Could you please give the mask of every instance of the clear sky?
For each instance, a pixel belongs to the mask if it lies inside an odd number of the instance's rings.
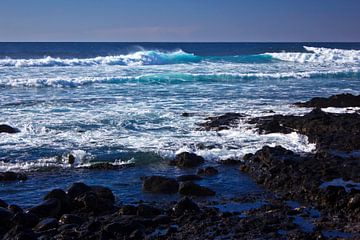
[[[360,0],[0,0],[0,41],[236,41],[360,41]]]

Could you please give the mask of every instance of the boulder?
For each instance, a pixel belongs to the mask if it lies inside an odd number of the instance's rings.
[[[27,175],[23,173],[18,173],[10,171],[6,172],[0,172],[0,181],[23,181],[27,180]]]
[[[52,229],[56,229],[58,226],[58,222],[56,218],[46,218],[42,220],[34,227],[34,229],[35,231],[40,232]]]
[[[77,183],[73,183],[68,190],[67,193],[70,198],[70,199],[74,199],[82,194],[91,190],[91,188],[87,185],[83,183],[79,182]]]
[[[177,202],[173,208],[173,211],[178,214],[183,214],[187,212],[196,212],[200,211],[200,209],[196,203],[191,200],[191,199],[187,197],[183,197],[178,203]]]
[[[137,208],[137,215],[143,217],[150,218],[148,217],[153,217],[157,216],[161,214],[161,210],[152,206],[144,204],[140,204]]]
[[[170,164],[173,165],[186,168],[195,167],[203,163],[204,163],[204,158],[193,153],[186,152],[182,152],[184,153],[177,154],[175,160],[171,161]]]
[[[61,205],[61,211],[62,213],[69,212],[71,209],[71,201],[69,197],[66,193],[66,192],[61,189],[53,189],[45,195],[43,199],[45,200],[52,199],[56,199],[60,201]]]
[[[71,224],[75,224],[79,225],[83,223],[85,221],[82,218],[74,214],[65,214],[61,216],[59,220],[59,223],[63,225],[68,224],[66,225]]]
[[[57,199],[52,198],[47,200],[29,209],[28,212],[34,214],[39,217],[41,218],[46,217],[57,217],[61,212],[61,202]]]
[[[179,186],[178,182],[174,179],[166,177],[160,176],[149,176],[151,177],[146,177],[143,179],[142,190],[146,192],[156,193],[171,194],[176,193],[178,190]]]
[[[187,182],[180,183],[179,192],[182,195],[195,196],[214,196],[216,193],[210,189],[206,187],[203,187],[199,185],[189,181]]]
[[[11,133],[9,134],[18,133],[19,131],[19,130],[8,125],[4,124],[0,124],[0,133]]]

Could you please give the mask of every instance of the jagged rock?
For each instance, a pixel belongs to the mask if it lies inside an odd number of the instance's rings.
[[[178,191],[179,186],[178,182],[174,179],[166,177],[160,176],[152,176],[148,177],[143,178],[142,190],[147,192],[158,193],[170,194],[175,193]]]
[[[152,206],[143,204],[140,204],[137,208],[137,214],[138,216],[147,217],[147,218],[150,217],[159,216],[157,215],[161,214],[161,210]]]
[[[67,193],[70,198],[70,199],[74,199],[82,194],[91,190],[91,188],[87,185],[83,183],[79,182],[77,183],[73,183],[68,190]]]
[[[65,214],[61,216],[59,220],[59,223],[64,225],[65,224],[75,224],[79,225],[83,223],[85,221],[82,218],[74,214]]]
[[[199,123],[200,129],[198,130],[200,130],[211,131],[209,130],[219,131],[228,129],[232,127],[236,127],[236,126],[238,122],[241,118],[245,117],[245,115],[237,113],[227,113],[225,114],[220,116],[212,117],[208,117],[204,123]]]

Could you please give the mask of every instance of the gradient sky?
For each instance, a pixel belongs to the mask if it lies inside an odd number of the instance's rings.
[[[0,0],[0,41],[141,41],[305,41],[360,41],[360,0]]]

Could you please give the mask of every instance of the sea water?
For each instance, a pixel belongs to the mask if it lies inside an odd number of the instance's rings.
[[[303,114],[311,110],[295,107],[292,103],[306,100],[316,96],[328,96],[339,93],[360,94],[360,44],[356,43],[105,43],[0,43],[0,122],[20,129],[18,134],[0,134],[0,171],[26,171],[29,175],[29,181],[0,184],[0,198],[23,205],[36,203],[46,191],[56,187],[64,188],[75,181],[83,181],[90,184],[99,184],[111,187],[120,201],[134,201],[138,199],[156,199],[160,198],[141,193],[141,176],[155,174],[175,176],[196,171],[178,169],[168,166],[165,162],[181,152],[189,151],[205,157],[207,165],[215,165],[218,160],[232,158],[241,160],[244,154],[254,152],[265,145],[279,145],[299,153],[313,152],[316,146],[309,143],[307,137],[296,133],[259,135],[253,126],[246,123],[247,118],[272,114]],[[218,196],[226,197],[262,192],[247,176],[239,173],[236,168],[220,167],[221,175],[206,179],[201,183],[217,190]],[[197,124],[203,122],[206,117],[220,115],[229,112],[238,112],[246,115],[246,119],[240,121],[235,128],[218,132],[210,131],[199,131]],[[109,162],[118,165],[132,163],[136,166],[114,171],[91,171],[80,168],[97,162]],[[66,160],[69,153],[75,156],[75,163],[71,165]],[[331,108],[326,111],[354,111],[354,109],[337,109]],[[183,112],[191,113],[190,117],[182,117]]]

